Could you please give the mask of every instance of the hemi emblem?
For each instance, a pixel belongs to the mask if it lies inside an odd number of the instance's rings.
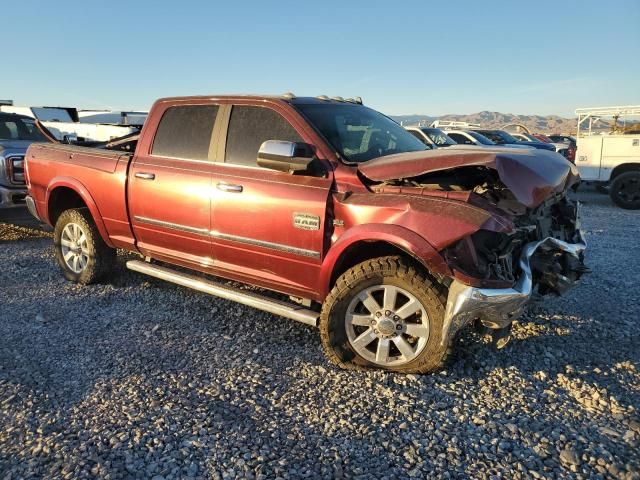
[[[320,217],[318,216],[305,213],[293,213],[293,224],[295,228],[306,230],[320,230]]]

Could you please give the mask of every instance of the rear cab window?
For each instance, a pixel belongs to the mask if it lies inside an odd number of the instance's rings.
[[[225,163],[248,166],[257,167],[257,157],[260,146],[267,140],[277,140],[295,142],[303,142],[302,138],[288,121],[281,115],[275,111],[265,107],[234,105],[231,111],[227,135],[225,157]]]
[[[151,152],[152,155],[165,157],[208,161],[213,129],[218,111],[218,105],[185,105],[170,107],[165,111],[159,123],[154,140]]]

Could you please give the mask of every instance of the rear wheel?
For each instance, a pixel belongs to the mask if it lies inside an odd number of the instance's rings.
[[[94,283],[111,270],[115,261],[116,250],[108,247],[100,235],[87,208],[65,210],[60,216],[56,223],[54,233],[54,241],[56,258],[66,278],[71,281],[84,284]]]
[[[611,184],[609,193],[612,200],[616,205],[624,209],[640,209],[640,170],[623,173],[615,177]]]
[[[344,368],[375,368],[406,373],[426,373],[442,368],[450,351],[449,344],[442,345],[443,320],[446,298],[443,288],[420,270],[399,257],[382,257],[364,262],[354,267],[341,276],[324,303],[320,320],[320,330],[324,351],[333,362]]]

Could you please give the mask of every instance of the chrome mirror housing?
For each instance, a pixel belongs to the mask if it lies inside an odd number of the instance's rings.
[[[290,173],[307,171],[314,158],[310,146],[304,143],[275,140],[268,140],[262,143],[258,152],[257,161],[258,166],[284,172]]]

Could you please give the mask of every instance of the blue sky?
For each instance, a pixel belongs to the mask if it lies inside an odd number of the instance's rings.
[[[506,113],[571,115],[576,107],[640,103],[640,0],[616,1],[577,1],[567,0],[524,2],[504,1],[318,1],[137,1],[133,2],[51,1],[4,1],[1,8],[3,44],[3,75],[0,81],[0,98],[13,98],[18,105],[61,105],[88,108],[146,109],[160,96],[218,93],[282,93],[290,90],[299,95],[363,96],[365,103],[388,114],[420,114],[471,113],[487,109]]]

